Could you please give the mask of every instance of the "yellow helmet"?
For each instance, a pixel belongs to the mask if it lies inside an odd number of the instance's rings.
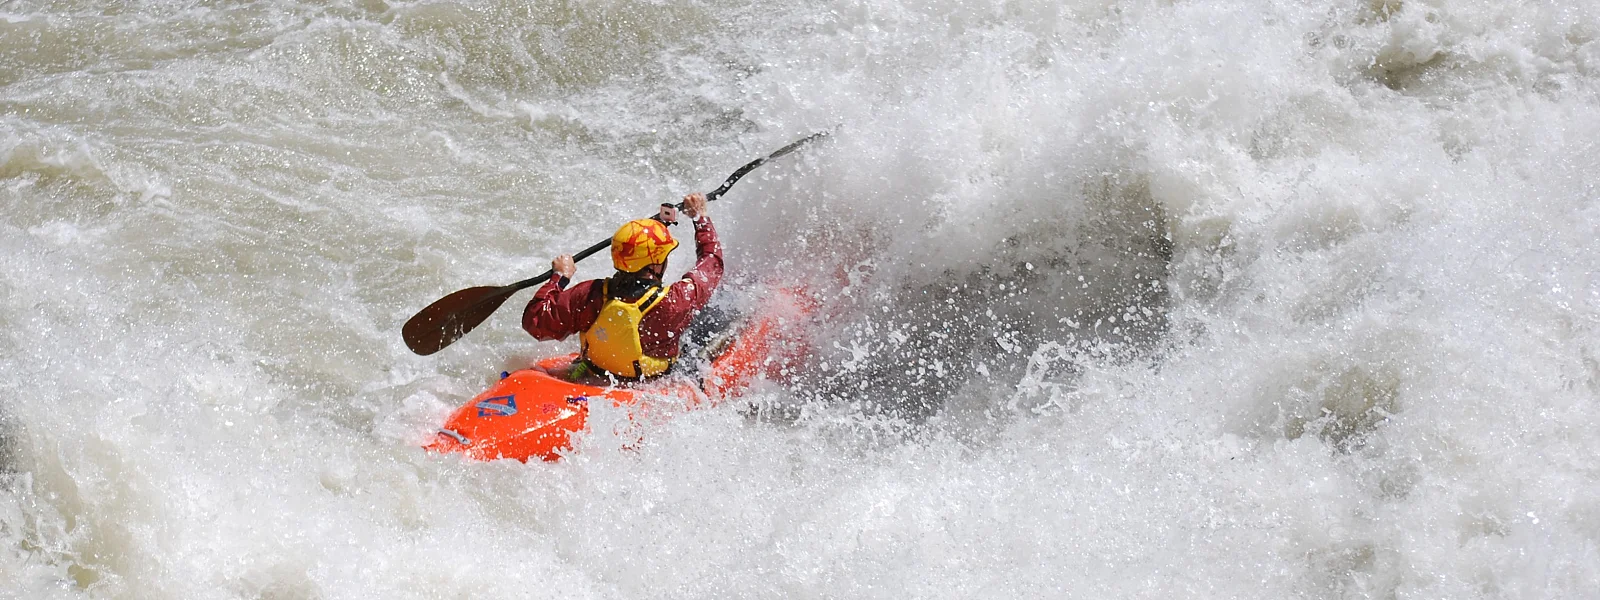
[[[611,254],[615,268],[621,271],[631,273],[636,272],[649,265],[665,262],[668,256],[678,245],[665,224],[653,219],[639,219],[627,223],[617,230],[611,241]]]

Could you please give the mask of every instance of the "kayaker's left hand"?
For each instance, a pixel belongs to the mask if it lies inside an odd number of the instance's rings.
[[[576,272],[575,262],[572,256],[564,254],[555,258],[552,262],[551,270],[559,276],[571,280]]]

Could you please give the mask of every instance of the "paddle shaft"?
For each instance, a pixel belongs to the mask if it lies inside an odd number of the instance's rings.
[[[729,190],[739,179],[766,162],[783,156],[820,137],[825,136],[827,132],[818,132],[790,144],[764,157],[759,158],[745,165],[734,172],[716,189],[706,194],[707,202],[714,201]],[[538,276],[515,283],[505,287],[512,291],[516,291],[541,284],[550,279],[554,274],[553,268]],[[572,256],[575,263],[595,254],[609,246],[611,240],[607,238]],[[684,208],[685,204],[681,202],[675,205],[680,210]]]
[[[489,286],[469,288],[452,293],[428,306],[408,320],[402,328],[402,336],[410,350],[420,355],[430,355],[449,345],[480,324],[517,291],[543,283],[555,274],[551,269],[536,277],[499,287]],[[768,155],[744,165],[725,180],[721,186],[706,195],[707,201],[715,200],[729,190],[733,184],[746,174],[765,163],[789,153],[814,140],[824,136],[828,132],[819,132],[798,140]],[[608,247],[611,240],[605,239],[573,256],[576,263]],[[680,203],[675,206],[681,210],[685,205]]]

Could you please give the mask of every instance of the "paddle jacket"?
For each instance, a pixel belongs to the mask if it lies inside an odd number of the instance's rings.
[[[639,326],[643,352],[646,356],[662,359],[675,359],[679,353],[679,338],[688,327],[695,312],[707,305],[724,272],[722,248],[710,219],[703,216],[694,220],[697,263],[682,278],[665,289],[663,297],[644,313]],[[569,281],[557,275],[540,287],[524,310],[522,327],[538,340],[558,340],[590,330],[607,301],[605,280],[589,280],[567,288]],[[636,296],[621,298],[632,302],[648,291],[642,289]]]

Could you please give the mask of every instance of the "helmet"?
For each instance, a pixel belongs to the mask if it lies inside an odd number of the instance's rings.
[[[611,253],[614,266],[621,271],[631,273],[636,272],[649,265],[665,262],[668,256],[678,245],[665,224],[653,219],[639,219],[627,223],[617,230],[611,241]]]

